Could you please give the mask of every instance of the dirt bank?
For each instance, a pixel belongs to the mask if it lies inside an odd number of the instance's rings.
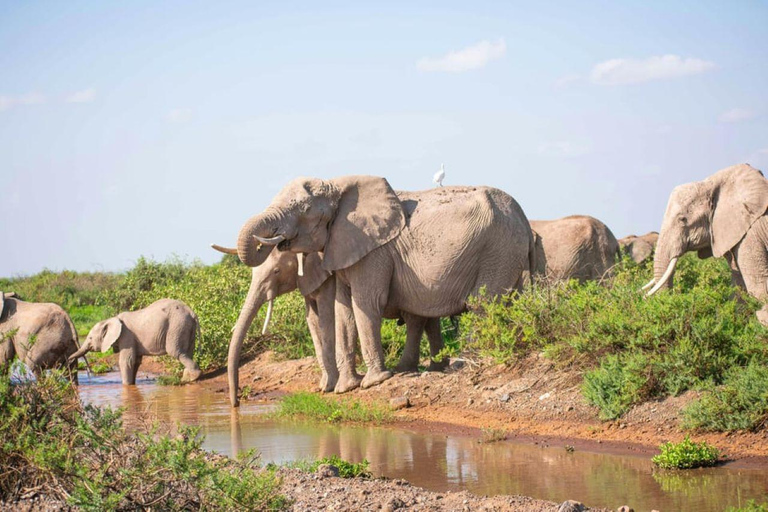
[[[537,443],[571,445],[578,449],[602,452],[639,454],[650,457],[664,441],[681,441],[687,434],[696,440],[705,440],[721,449],[736,465],[768,467],[768,432],[764,429],[756,433],[689,433],[679,428],[681,408],[697,395],[693,392],[664,400],[648,402],[634,408],[618,421],[603,422],[598,419],[597,409],[587,404],[580,393],[582,378],[578,371],[559,368],[542,356],[534,355],[510,367],[483,361],[455,360],[446,372],[402,373],[373,388],[354,391],[348,394],[364,400],[385,402],[393,398],[407,397],[412,406],[396,413],[405,428],[479,436],[483,428],[506,429],[510,438]],[[240,387],[249,387],[251,400],[272,401],[289,392],[314,390],[320,373],[313,358],[277,362],[271,352],[265,352],[241,367]],[[201,383],[223,393],[227,391],[226,374],[219,373],[204,379]]]

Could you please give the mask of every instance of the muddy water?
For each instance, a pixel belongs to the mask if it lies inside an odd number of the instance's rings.
[[[368,459],[374,474],[405,479],[416,485],[436,491],[467,490],[479,495],[520,494],[559,502],[573,498],[589,505],[616,509],[626,503],[636,510],[687,511],[720,511],[751,499],[765,499],[768,494],[768,475],[758,470],[721,468],[680,472],[654,472],[650,461],[644,458],[582,452],[567,453],[563,446],[545,447],[507,442],[484,445],[469,437],[439,435],[388,428],[332,426],[270,421],[263,417],[270,407],[244,402],[238,411],[231,410],[225,393],[217,393],[197,385],[163,387],[146,380],[137,382],[138,386],[122,387],[117,373],[91,379],[81,374],[80,394],[85,403],[126,407],[125,417],[127,425],[153,418],[174,424],[178,422],[199,425],[206,436],[205,448],[229,455],[252,448],[260,452],[265,462],[280,462],[333,455],[355,462]]]

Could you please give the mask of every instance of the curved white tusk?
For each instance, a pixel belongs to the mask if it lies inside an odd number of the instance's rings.
[[[678,258],[676,257],[671,259],[669,264],[667,268],[662,276],[653,288],[648,292],[647,291],[646,297],[649,297],[655,294],[667,281],[671,275],[675,268]]]
[[[236,255],[238,254],[237,249],[220,246],[214,243],[213,242],[210,246],[210,247],[217,251],[227,254]]]
[[[264,335],[267,333],[267,330],[269,322],[270,322],[273,310],[273,300],[269,300],[268,305],[268,307],[264,323],[263,325],[261,334]]]
[[[278,235],[274,237],[270,238],[264,238],[257,235],[253,235],[255,239],[256,239],[261,243],[267,245],[276,245],[285,240],[285,235]]]
[[[655,278],[652,278],[650,281],[641,288],[641,291],[645,291],[646,290],[655,284]]]
[[[297,254],[298,264],[298,276],[304,276],[304,272],[303,265],[304,254],[303,253],[299,253]]]

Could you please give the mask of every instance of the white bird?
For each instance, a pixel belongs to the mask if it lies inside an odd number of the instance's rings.
[[[445,177],[444,164],[441,164],[441,167],[439,171],[435,173],[435,174],[433,178],[433,182],[437,184],[438,186],[443,187],[442,182]]]

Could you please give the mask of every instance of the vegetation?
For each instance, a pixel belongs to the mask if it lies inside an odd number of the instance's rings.
[[[8,377],[0,378],[0,501],[10,501],[37,494],[87,510],[163,509],[170,510],[212,509],[245,510],[283,509],[289,504],[279,492],[280,481],[273,470],[259,468],[254,459],[236,461],[209,454],[201,449],[202,439],[195,428],[180,427],[177,435],[171,436],[157,426],[130,434],[123,429],[119,411],[82,406],[73,387],[65,380],[53,375],[37,381],[12,386]]]
[[[667,469],[688,469],[700,467],[706,467],[715,465],[719,460],[720,455],[718,450],[705,442],[697,443],[692,441],[687,437],[679,443],[674,443],[670,442],[662,444],[660,448],[661,453],[652,458],[653,463],[662,468]]]
[[[758,503],[753,500],[749,500],[744,506],[736,507],[729,507],[725,512],[768,512],[768,502]]]
[[[359,463],[351,463],[335,455],[334,456],[326,457],[314,460],[303,460],[291,462],[284,465],[286,467],[299,469],[306,472],[314,473],[322,465],[332,465],[339,469],[339,476],[342,478],[370,478],[372,475],[369,469],[369,461],[365,459]]]
[[[389,408],[385,406],[376,404],[367,404],[358,400],[348,398],[340,399],[323,396],[315,393],[300,392],[288,395],[281,400],[276,416],[284,418],[297,418],[332,423],[370,423],[379,424],[392,421],[393,417]]]
[[[504,429],[500,429],[496,428],[487,427],[482,429],[480,442],[485,444],[497,442],[501,441],[506,440],[508,436],[508,432]]]

